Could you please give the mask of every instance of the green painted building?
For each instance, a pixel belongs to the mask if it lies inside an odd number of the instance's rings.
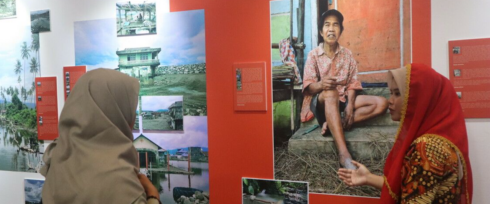
[[[139,167],[142,168],[146,167],[148,164],[148,167],[157,168],[162,167],[166,165],[166,161],[167,151],[158,145],[142,134],[139,134],[141,135],[134,139],[133,144],[138,153]]]
[[[155,75],[155,70],[160,64],[158,57],[158,55],[162,48],[141,47],[143,48],[129,48],[115,52],[119,57],[119,61],[118,70],[128,75],[139,79],[141,85],[153,85],[153,79]]]

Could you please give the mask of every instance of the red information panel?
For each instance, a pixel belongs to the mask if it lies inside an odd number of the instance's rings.
[[[253,63],[235,63],[233,68],[234,84],[234,109],[237,111],[267,111],[266,84],[265,62],[255,62]]]
[[[462,106],[464,112],[465,118],[490,118],[490,38],[484,39],[475,39],[465,40],[449,41],[449,52],[450,80],[453,84]]]
[[[78,80],[82,75],[86,73],[86,66],[69,66],[63,68],[64,78],[64,95],[65,101],[69,95],[71,91],[71,90],[75,85]]]
[[[55,140],[58,136],[58,125],[57,96],[57,92],[56,77],[38,77],[35,79],[36,89],[36,98],[37,116],[37,120],[38,140]]]

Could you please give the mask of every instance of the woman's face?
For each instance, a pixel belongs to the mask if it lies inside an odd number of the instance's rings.
[[[403,97],[402,97],[399,89],[398,86],[394,80],[393,78],[392,80],[388,80],[388,85],[390,92],[389,104],[389,108],[392,120],[395,121],[400,121],[401,119],[401,111],[403,103]]]
[[[330,15],[325,18],[322,29],[319,34],[323,37],[324,42],[329,45],[333,45],[337,43],[340,37],[341,33],[340,30],[341,32],[340,24],[336,16],[332,15]]]

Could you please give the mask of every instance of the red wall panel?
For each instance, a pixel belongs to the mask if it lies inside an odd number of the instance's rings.
[[[200,9],[205,9],[207,81],[209,157],[211,203],[216,204],[241,204],[241,177],[273,178],[272,102],[269,106],[267,112],[252,112],[244,113],[234,112],[233,105],[233,83],[234,78],[231,70],[235,62],[265,61],[268,70],[267,79],[271,79],[270,28],[269,0],[232,1],[228,0],[170,0],[170,8],[171,12]],[[431,65],[430,48],[430,1],[424,0],[412,0],[413,10],[413,61]],[[310,194],[310,204],[331,203],[379,203],[377,199],[357,197],[338,196],[317,194]],[[267,84],[267,90],[271,90],[271,80]],[[268,92],[268,101],[272,98]]]

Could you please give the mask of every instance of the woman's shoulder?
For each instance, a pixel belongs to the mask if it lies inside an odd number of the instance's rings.
[[[446,139],[440,136],[434,135],[422,135],[412,142],[411,146],[412,146],[411,150],[418,152],[422,158],[426,159],[431,163],[436,166],[442,166],[450,164],[458,163],[457,152],[454,147],[453,143]]]

